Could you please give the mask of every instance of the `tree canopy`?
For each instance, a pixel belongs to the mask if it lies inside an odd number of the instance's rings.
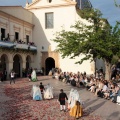
[[[120,5],[117,0],[114,0],[115,4],[116,7],[120,7]]]
[[[71,26],[72,30],[68,31],[64,30],[64,29],[61,31],[56,33],[56,38],[52,41],[55,41],[57,44],[58,42],[57,51],[61,52],[63,57],[70,56],[70,58],[76,58],[74,57],[79,56],[82,54],[86,55],[76,63],[81,63],[85,60],[92,59],[90,60],[94,60],[96,58],[101,58],[108,63],[111,63],[115,55],[120,57],[120,33],[119,24],[116,24],[116,26],[114,28],[110,26],[106,19],[102,18],[102,15],[100,11],[95,9],[85,9],[83,10],[78,10],[78,14],[83,18],[88,20],[91,24],[89,25],[87,25],[81,22],[82,21],[78,21],[75,23],[76,24]]]

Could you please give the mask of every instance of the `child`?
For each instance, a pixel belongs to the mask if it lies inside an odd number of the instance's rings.
[[[44,86],[41,81],[39,88],[40,86],[40,90],[43,98],[44,94],[43,96],[43,90],[45,90]]]
[[[66,94],[66,92],[65,94],[62,88],[60,91],[61,93],[59,95],[60,108],[60,111],[64,110],[64,112],[66,112],[65,99],[69,100],[68,99],[68,98]]]

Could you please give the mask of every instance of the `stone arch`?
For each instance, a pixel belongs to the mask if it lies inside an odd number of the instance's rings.
[[[52,70],[52,68],[55,68],[55,61],[52,57],[48,57],[45,61],[46,74],[47,75],[48,75],[50,70]]]
[[[17,54],[16,53],[13,57],[13,69],[16,74],[16,77],[18,77],[22,76],[22,65],[23,61],[21,55]]]

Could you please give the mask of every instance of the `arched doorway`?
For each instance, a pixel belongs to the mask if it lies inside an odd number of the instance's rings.
[[[1,56],[0,69],[1,71],[2,69],[2,71],[6,69],[7,56],[4,54]]]
[[[55,60],[52,58],[50,57],[46,59],[45,64],[46,71],[46,75],[48,75],[49,71],[53,69],[51,68],[55,68]]]
[[[31,60],[30,56],[27,56],[26,59],[26,69],[27,71],[30,67],[30,64]]]
[[[19,55],[15,55],[13,59],[13,69],[16,74],[16,77],[20,77],[21,75],[21,60]]]
[[[0,72],[4,73],[3,74],[2,80],[6,80],[7,79],[7,75],[8,71],[7,73],[8,69],[8,58],[6,54],[4,54],[1,56],[0,67]]]

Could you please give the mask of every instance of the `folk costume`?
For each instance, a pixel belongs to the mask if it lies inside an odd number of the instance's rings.
[[[70,91],[70,93],[68,99],[68,109],[72,108],[74,105],[74,101],[73,103],[74,99],[74,90],[73,87]]]
[[[33,100],[42,100],[42,97],[41,92],[38,86],[34,85],[33,84],[32,93]]]
[[[60,103],[60,108],[61,112],[63,109],[65,112],[66,108],[65,103],[66,98],[68,101],[68,98],[66,94],[66,93],[63,92],[63,89],[59,90],[62,92],[59,94],[59,99],[58,99]]]
[[[36,71],[34,69],[31,75],[31,79],[33,82],[37,81]]]
[[[53,88],[49,83],[46,87],[46,90],[44,92],[44,99],[52,99],[53,97]]]
[[[76,101],[76,103],[73,108],[70,109],[70,116],[77,118],[84,116],[83,115],[83,109],[79,101]]]
[[[76,101],[77,101],[81,102],[79,94],[77,90],[73,89],[71,89],[68,100],[68,109],[73,108],[76,103]]]

